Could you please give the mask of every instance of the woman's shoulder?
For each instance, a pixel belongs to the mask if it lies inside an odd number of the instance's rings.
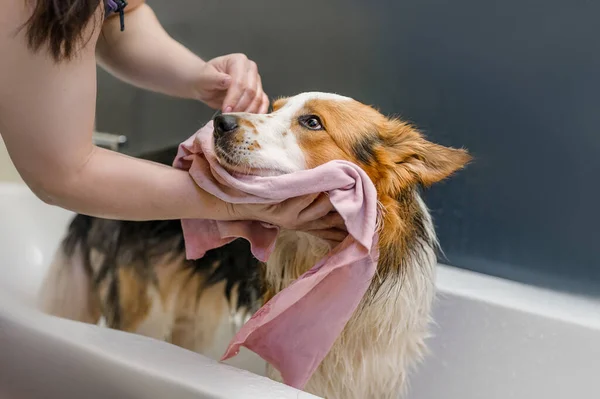
[[[0,9],[3,9],[0,13],[0,31],[1,33],[0,40],[4,40],[6,36],[15,31],[26,22],[31,12],[31,7],[27,5],[29,2],[21,0],[0,0]]]

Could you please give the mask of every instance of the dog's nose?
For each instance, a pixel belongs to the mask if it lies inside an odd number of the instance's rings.
[[[222,136],[228,133],[232,132],[237,129],[238,126],[237,121],[237,117],[230,115],[220,115],[214,118],[214,130],[216,136]]]

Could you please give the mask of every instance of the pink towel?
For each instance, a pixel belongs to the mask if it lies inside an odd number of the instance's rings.
[[[180,146],[174,166],[188,171],[199,186],[213,195],[231,203],[278,203],[290,198],[306,194],[326,192],[335,208],[344,219],[349,236],[307,272],[275,296],[252,316],[232,340],[222,360],[235,356],[242,345],[258,354],[280,372],[286,384],[302,389],[330,349],[363,297],[375,273],[378,255],[376,230],[377,220],[377,197],[375,187],[364,171],[354,164],[344,161],[332,161],[313,169],[274,177],[244,176],[233,176],[220,166],[214,154],[211,122]],[[251,242],[252,253],[261,261],[266,261],[272,251],[279,231],[276,227],[253,221],[226,222],[209,220],[183,220],[182,223],[188,259],[200,258],[210,249],[221,246],[240,236]]]

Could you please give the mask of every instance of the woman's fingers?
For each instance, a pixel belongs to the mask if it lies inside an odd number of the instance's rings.
[[[342,217],[336,212],[331,212],[326,215],[318,219],[313,220],[300,225],[295,229],[297,230],[309,232],[311,231],[320,230],[337,229],[341,231],[346,231],[345,223]]]
[[[326,216],[331,212],[335,210],[333,206],[330,201],[328,196],[324,194],[319,194],[314,201],[299,213],[298,218],[298,225],[301,226],[311,222],[314,222]]]
[[[332,228],[334,229],[314,230],[304,231],[307,233],[320,238],[326,241],[331,245],[335,246],[346,238],[348,234],[345,230],[343,230]]]

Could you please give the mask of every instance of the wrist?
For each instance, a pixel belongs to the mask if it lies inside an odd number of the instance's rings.
[[[216,220],[223,221],[227,221],[244,220],[244,213],[242,205],[229,203],[205,191],[196,185],[196,183],[192,181],[195,186],[197,194],[201,197],[200,201],[194,200],[196,205],[191,218]],[[201,207],[198,209],[198,204]]]
[[[183,85],[185,93],[182,97],[193,100],[204,102],[201,91],[201,83],[203,71],[207,63],[200,58],[194,55],[194,59],[189,62],[183,75]]]
[[[243,204],[235,204],[224,202],[226,209],[227,219],[228,221],[243,220],[248,220],[248,217],[245,212],[246,208]]]

